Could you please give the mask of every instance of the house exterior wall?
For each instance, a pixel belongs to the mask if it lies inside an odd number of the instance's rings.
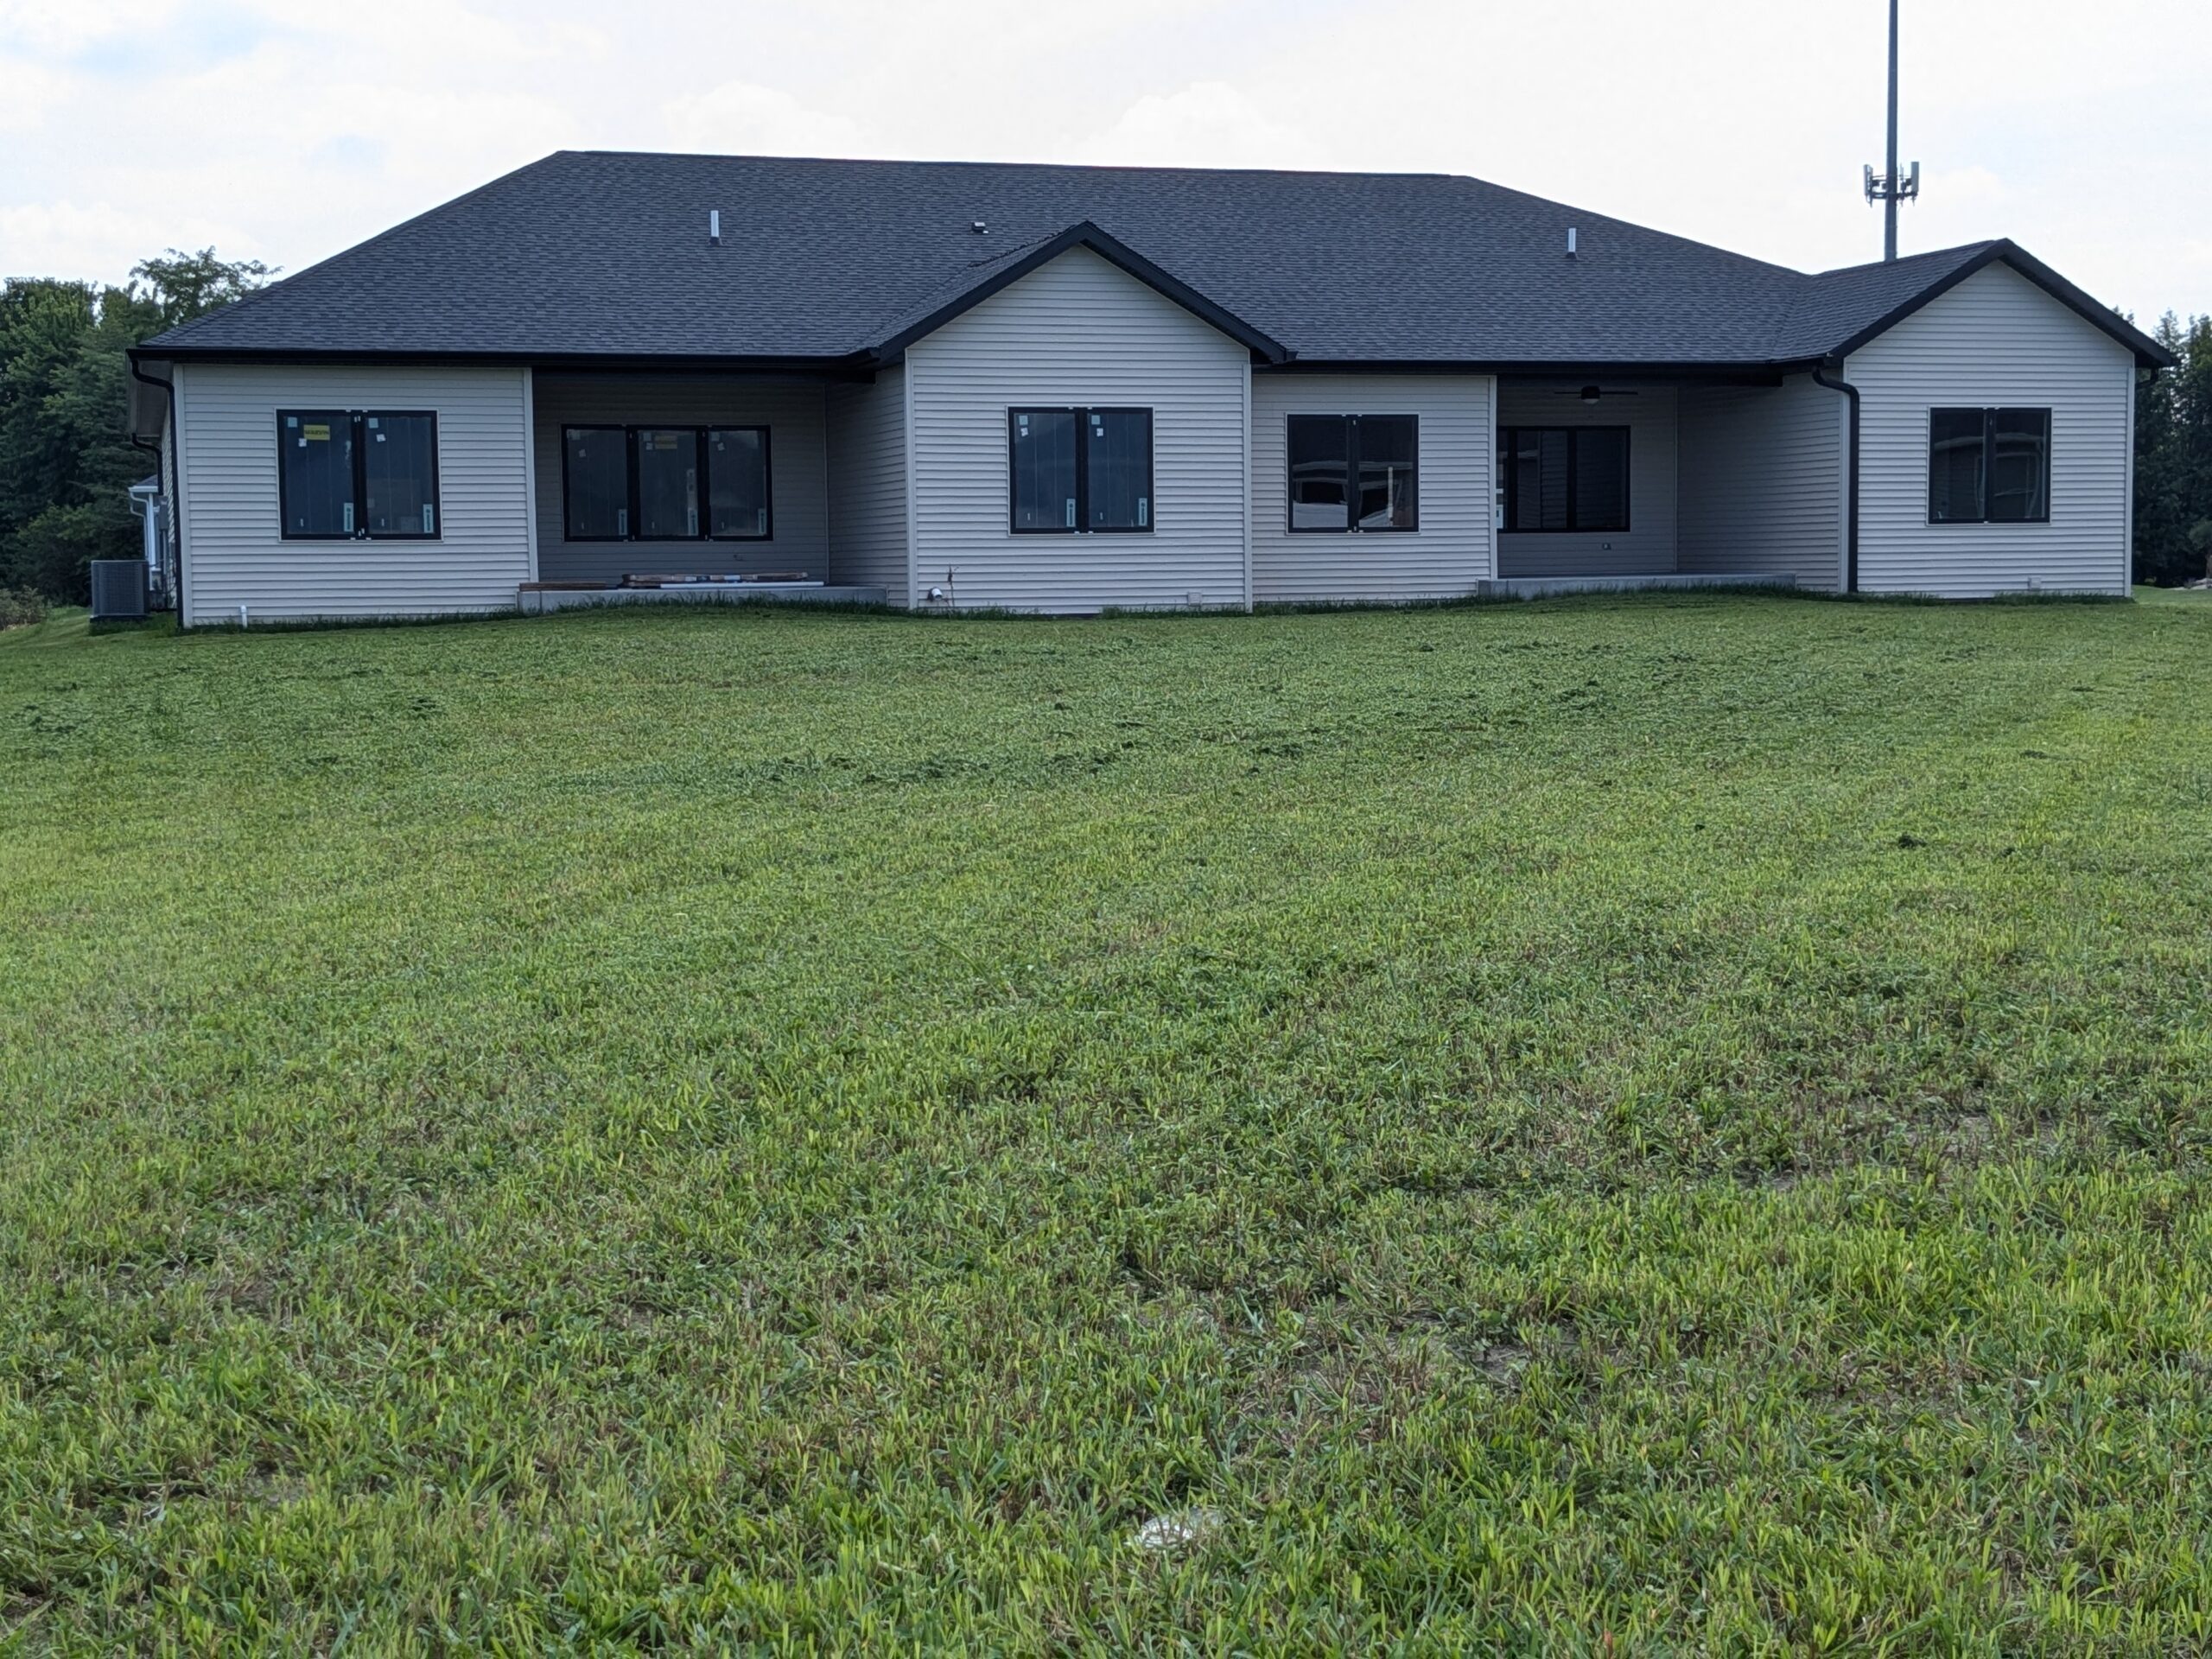
[[[1255,602],[1399,601],[1467,595],[1496,572],[1491,479],[1495,443],[1491,425],[1492,379],[1486,376],[1262,372],[1252,375],[1251,502],[1253,593]],[[1418,420],[1417,531],[1292,534],[1288,529],[1288,424],[1291,415],[1414,415]]]
[[[1497,418],[1500,427],[1625,426],[1630,428],[1630,530],[1620,532],[1499,532],[1499,575],[1503,577],[1664,574],[1676,570],[1677,413],[1676,390],[1661,385],[1640,386],[1634,397],[1607,397],[1593,406],[1582,402],[1573,384],[1500,381]]]
[[[2129,590],[2130,454],[2134,410],[2134,363],[2128,349],[2008,268],[1991,264],[1851,355],[1843,374],[1861,393],[1859,589],[1870,593],[1914,593],[1964,598],[2032,589],[2125,594]],[[1928,518],[1929,418],[1933,407],[2045,406],[2052,410],[2050,518],[2048,524],[1929,524]]]
[[[1800,588],[1834,592],[1842,586],[1847,553],[1848,400],[1806,374],[1790,377],[1779,387],[1707,386],[1685,388],[1680,392],[1678,569],[1696,574],[1792,574]]]
[[[177,370],[182,390],[178,411],[186,581],[181,601],[184,624],[236,621],[242,603],[251,619],[402,616],[491,610],[516,605],[518,584],[531,578],[527,505],[527,376],[523,369],[194,364]],[[441,534],[435,541],[286,541],[281,536],[276,413],[283,408],[434,410],[437,414]]]
[[[1246,603],[1249,351],[1087,249],[1074,250],[1045,264],[912,346],[907,352],[914,583],[950,588],[958,606],[1078,613],[1108,607],[1237,607]],[[1154,411],[1154,529],[1147,534],[1017,535],[1010,531],[1007,415],[1010,406],[1147,406]]]
[[[717,375],[539,374],[535,377],[535,492],[539,569],[543,580],[618,580],[627,573],[741,574],[795,570],[825,578],[831,563],[825,388],[820,381]],[[765,425],[769,429],[771,537],[765,540],[711,540],[569,542],[564,537],[563,428],[578,425],[657,426]]]
[[[902,364],[881,372],[870,385],[833,385],[827,392],[827,434],[830,476],[830,579],[839,583],[882,587],[890,603],[903,606],[912,603],[908,559],[908,521],[905,369]]]

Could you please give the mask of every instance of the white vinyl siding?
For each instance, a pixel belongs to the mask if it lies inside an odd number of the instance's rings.
[[[830,515],[824,387],[821,382],[722,376],[581,375],[540,372],[535,384],[538,564],[543,580],[618,580],[626,573],[747,574],[791,571],[825,578],[830,566]],[[563,429],[591,426],[767,426],[772,534],[769,540],[567,541],[564,535]]]
[[[2017,273],[1993,264],[1964,281],[1852,355],[1844,373],[1861,393],[1859,590],[1967,598],[2032,589],[2126,594],[2128,590],[2129,451],[2133,416],[2133,359],[2129,350]],[[1929,419],[1933,408],[2047,407],[2051,410],[2050,521],[2038,524],[1930,524],[1928,520]]]
[[[834,385],[828,391],[827,423],[830,468],[835,485],[830,499],[830,580],[840,583],[881,587],[890,602],[903,606],[911,603],[908,560],[904,368],[894,365],[867,385]]]
[[[491,610],[516,605],[519,584],[530,578],[524,370],[514,368],[362,367],[306,365],[195,365],[178,375],[188,388],[180,407],[188,582],[185,623],[235,622],[242,603],[251,619],[406,616]],[[281,535],[276,422],[279,408],[429,410],[437,414],[441,535],[429,541],[285,541]]]
[[[1677,394],[1673,387],[1649,385],[1634,388],[1635,396],[1605,396],[1595,405],[1582,402],[1577,384],[1522,383],[1506,380],[1500,383],[1497,420],[1500,427],[1627,426],[1630,429],[1630,527],[1626,531],[1499,533],[1499,575],[1503,577],[1674,573],[1676,567]]]
[[[1257,603],[1388,602],[1465,596],[1493,575],[1491,381],[1488,376],[1411,375],[1261,371],[1252,376],[1252,594]],[[1291,534],[1287,528],[1289,417],[1293,415],[1414,415],[1418,420],[1417,531]]]
[[[1691,387],[1680,393],[1680,493],[1678,568],[1683,573],[1727,575],[1792,574],[1801,588],[1834,592],[1842,585],[1847,542],[1848,401],[1841,393],[1817,385],[1808,374],[1790,377],[1779,387]]]
[[[1245,601],[1248,350],[1087,249],[1075,249],[1038,269],[908,348],[915,585],[949,587],[958,606],[1068,613],[1113,607],[1241,607]],[[1154,492],[1150,533],[1014,535],[1009,528],[1007,410],[1014,407],[1142,406],[1154,411]]]

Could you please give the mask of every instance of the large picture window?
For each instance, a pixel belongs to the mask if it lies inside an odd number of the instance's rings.
[[[709,432],[709,532],[714,537],[730,539],[766,539],[771,534],[769,492],[768,429],[762,427],[714,429]]]
[[[1293,532],[1408,531],[1418,530],[1418,421],[1411,415],[1292,415],[1288,425],[1287,529]]]
[[[435,415],[426,411],[297,410],[277,411],[280,533],[284,539],[435,539],[441,533]]]
[[[358,532],[353,417],[346,410],[283,411],[279,416],[280,488],[283,534],[287,538],[353,538]]]
[[[702,534],[700,433],[696,429],[648,428],[639,429],[634,435],[634,471],[637,506],[636,529],[639,540],[697,539]]]
[[[563,536],[568,541],[766,540],[772,534],[768,429],[765,427],[564,427],[563,434]]]
[[[624,428],[569,428],[563,433],[564,538],[570,541],[623,540],[630,534],[627,435]]]
[[[1564,428],[1507,427],[1500,432],[1499,457],[1504,491],[1504,530],[1512,532],[1624,532],[1630,529],[1630,429],[1625,427],[1578,426]]]
[[[1144,408],[1032,408],[1008,410],[1009,525],[1015,533],[1149,533],[1153,528],[1153,411]]]
[[[1931,523],[2026,523],[2049,521],[2051,412],[2048,408],[1936,408],[1930,411],[1929,518]]]

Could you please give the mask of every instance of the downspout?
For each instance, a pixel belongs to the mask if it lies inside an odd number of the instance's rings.
[[[1829,376],[1826,363],[1814,367],[1811,377],[1815,385],[1843,394],[1847,399],[1849,410],[1846,593],[1856,594],[1859,590],[1860,526],[1860,395],[1859,388],[1845,380]]]
[[[160,380],[143,373],[134,352],[125,357],[132,378],[148,386],[159,389],[162,395],[164,418],[168,429],[169,450],[181,495],[182,460],[179,448],[175,417],[175,399],[173,382]],[[183,537],[175,500],[169,503],[176,569],[167,573],[174,589],[170,596],[178,611],[180,627],[183,625],[182,604],[183,587]],[[128,435],[132,446],[152,453],[156,459],[157,481],[166,486],[167,480],[162,475],[161,445],[138,438],[135,432]]]

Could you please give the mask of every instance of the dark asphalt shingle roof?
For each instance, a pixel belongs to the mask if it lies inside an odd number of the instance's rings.
[[[1986,245],[1816,277],[1474,180],[1454,176],[830,161],[563,151],[511,174],[224,309],[149,341],[152,353],[455,354],[569,359],[863,358],[1034,247],[1085,222],[1303,362],[1757,365],[1811,359],[2005,245]],[[708,244],[709,209],[721,211],[722,245]],[[1579,257],[1565,257],[1567,228],[1579,231]]]

